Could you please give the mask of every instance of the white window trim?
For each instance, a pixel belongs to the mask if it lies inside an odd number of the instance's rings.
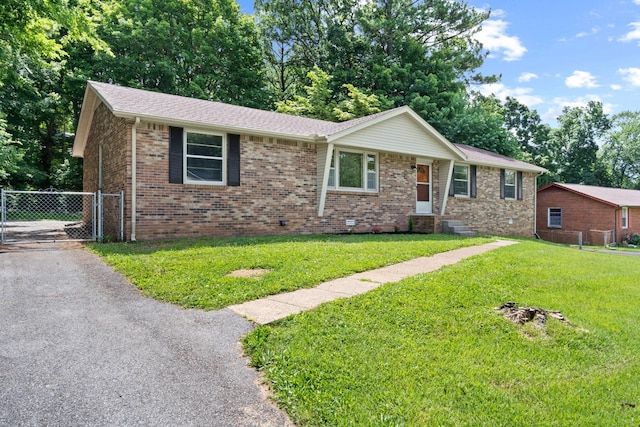
[[[624,229],[628,229],[629,227],[629,220],[628,207],[622,207],[621,212],[621,228]]]
[[[548,228],[552,228],[561,229],[562,227],[562,221],[563,215],[562,208],[558,207],[549,207],[547,216],[548,220],[547,225]],[[554,209],[560,210],[560,225],[552,225],[551,222],[551,210],[556,210]]]
[[[454,197],[465,198],[470,198],[471,196],[471,170],[470,165],[462,164],[454,164],[453,176],[454,186],[453,193],[454,191]],[[462,194],[456,194],[455,189],[456,189],[455,184],[456,181],[462,181],[460,180],[456,180],[455,177],[455,167],[457,166],[461,166],[466,168],[467,173],[466,186],[467,190],[467,194],[466,195]]]
[[[183,134],[183,181],[185,184],[200,185],[218,185],[222,186],[226,185],[227,166],[226,164],[227,154],[226,149],[227,151],[226,135],[222,133],[209,131],[205,131],[194,129],[184,129]],[[213,181],[193,180],[188,177],[187,162],[187,158],[201,158],[220,159],[222,166],[222,181]],[[187,134],[192,133],[219,136],[222,138],[222,158],[205,156],[188,155],[187,142]]]
[[[504,174],[505,175],[504,180],[504,195],[505,195],[504,199],[507,200],[517,200],[518,196],[518,187],[517,189],[518,181],[518,174],[517,170],[505,169]],[[507,184],[507,173],[513,173],[514,179],[514,183],[513,185],[509,184]],[[514,189],[514,196],[512,197],[507,197],[507,190],[506,192],[507,187],[513,187]]]
[[[341,148],[335,148],[332,153],[332,159],[333,167],[330,168],[330,175],[332,175],[334,186],[328,186],[330,189],[339,191],[350,192],[359,192],[378,193],[380,185],[379,182],[379,154],[375,152]],[[339,166],[339,153],[341,152],[360,154],[363,156],[362,177],[363,187],[359,188],[349,187],[343,187],[339,186],[340,179],[339,174],[340,167]],[[374,156],[375,160],[376,189],[368,189],[368,156]]]

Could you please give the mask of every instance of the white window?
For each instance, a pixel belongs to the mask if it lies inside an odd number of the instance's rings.
[[[624,229],[628,228],[629,225],[628,220],[628,209],[627,207],[623,207],[621,211],[621,227]]]
[[[516,171],[512,170],[504,170],[504,199],[511,199],[515,200],[517,192],[516,189]]]
[[[224,155],[225,139],[224,135],[211,133],[193,132],[184,132],[185,155],[184,159],[185,165],[184,170],[185,172],[184,183],[220,184],[224,184]]]
[[[358,190],[375,192],[378,188],[378,167],[377,154],[357,151],[345,150],[336,149],[332,157],[330,169],[328,186],[334,188],[345,190]]]
[[[469,167],[465,165],[454,165],[454,179],[453,183],[454,187],[454,196],[469,196]]]
[[[548,208],[548,227],[551,228],[562,228],[562,209],[560,208]]]

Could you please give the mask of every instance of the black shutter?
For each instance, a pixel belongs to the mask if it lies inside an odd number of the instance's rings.
[[[505,181],[505,171],[504,169],[500,169],[500,198],[503,199],[505,198],[505,187],[504,189]]]
[[[476,175],[476,169],[477,169],[476,165],[471,165],[470,168],[470,197],[472,198],[476,198],[477,196]]]
[[[452,172],[451,177],[450,185],[448,195],[450,196],[454,196],[455,194],[454,182],[455,174],[455,165],[454,168]]]
[[[234,134],[228,134],[227,137],[228,141],[227,158],[227,186],[240,186],[240,135]]]
[[[183,128],[179,127],[169,127],[169,183],[183,183],[183,147],[184,143],[183,138]]]
[[[522,186],[523,182],[523,174],[520,170],[517,173],[517,200],[523,200],[523,190]]]

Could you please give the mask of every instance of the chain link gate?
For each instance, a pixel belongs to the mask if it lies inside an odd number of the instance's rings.
[[[103,201],[106,197],[110,218],[121,219],[114,225],[111,219],[109,225],[110,240],[123,240],[122,227],[117,227],[119,222],[122,226],[123,203],[123,193],[117,194],[108,194],[80,192],[63,192],[51,190],[39,191],[23,191],[1,190],[1,217],[1,236],[0,243],[4,244],[23,243],[69,241],[95,241],[104,239],[103,228],[104,218]],[[118,207],[112,209],[113,204]]]

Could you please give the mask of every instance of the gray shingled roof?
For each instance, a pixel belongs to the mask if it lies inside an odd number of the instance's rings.
[[[623,189],[576,184],[552,183],[538,191],[543,191],[548,188],[555,187],[567,190],[603,202],[621,207],[640,207],[640,190]]]
[[[178,122],[221,127],[232,129],[252,130],[260,133],[289,135],[295,137],[311,138],[315,136],[327,136],[390,113],[391,110],[349,121],[337,123],[267,111],[221,103],[149,91],[90,81],[89,84],[117,117],[135,117],[161,119],[168,122]]]
[[[474,164],[481,165],[498,166],[507,169],[521,170],[541,173],[546,172],[546,169],[521,161],[485,150],[463,144],[453,144],[466,155],[469,163]]]
[[[74,156],[82,156],[88,135],[92,115],[90,102],[85,106],[88,98],[97,98],[106,104],[115,116],[131,119],[137,118],[180,126],[198,126],[213,127],[237,132],[313,141],[337,135],[341,132],[353,130],[360,125],[400,114],[408,114],[418,117],[409,107],[401,107],[348,121],[337,123],[209,101],[120,86],[112,84],[89,81],[86,92],[74,145]],[[546,169],[487,151],[461,144],[453,144],[438,134],[444,143],[466,155],[470,163],[543,173]],[[438,132],[425,122],[418,118],[430,132]]]

